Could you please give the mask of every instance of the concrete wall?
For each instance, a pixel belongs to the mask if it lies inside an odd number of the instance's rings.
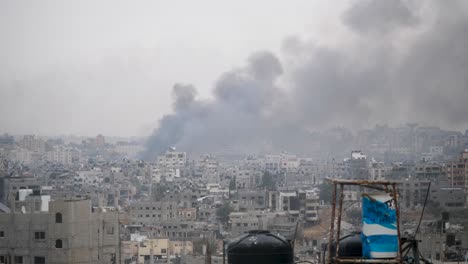
[[[23,263],[34,263],[34,257],[45,257],[47,263],[55,264],[64,263],[119,263],[119,233],[118,216],[116,212],[106,212],[102,210],[92,212],[90,200],[60,200],[49,202],[49,212],[19,213],[0,214],[0,227],[6,236],[0,240],[0,256],[7,256],[23,256]],[[61,223],[56,221],[57,212],[61,214]]]

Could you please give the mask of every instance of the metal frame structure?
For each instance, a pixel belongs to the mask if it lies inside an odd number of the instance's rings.
[[[402,264],[401,247],[400,224],[400,215],[398,201],[397,182],[378,180],[355,180],[335,179],[327,178],[326,180],[331,182],[333,184],[332,203],[330,226],[330,232],[328,246],[328,263],[395,263]],[[341,229],[341,222],[343,205],[344,195],[344,186],[357,186],[384,191],[391,194],[393,200],[394,198],[397,221],[398,252],[396,258],[388,259],[375,259],[353,258],[339,258],[339,244]],[[338,207],[338,215],[336,215],[337,197],[337,186],[340,185]],[[336,249],[333,253],[332,246],[336,241]],[[335,219],[337,222],[337,227],[335,232]]]

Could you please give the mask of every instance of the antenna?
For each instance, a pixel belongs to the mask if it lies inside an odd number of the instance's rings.
[[[430,190],[431,184],[433,182],[429,182],[429,184],[427,190],[423,207],[418,224],[416,230],[415,230],[413,238],[415,238],[419,230],[425,210],[425,209],[427,202]]]
[[[295,246],[295,242],[297,234],[297,233],[299,222],[300,220],[298,219],[296,223],[294,235],[291,242],[292,246],[293,250]]]

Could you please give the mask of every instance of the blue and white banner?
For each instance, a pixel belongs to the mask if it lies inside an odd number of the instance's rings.
[[[397,256],[398,246],[397,223],[396,212],[393,198],[387,194],[377,194],[373,195],[365,194],[362,199],[363,227],[362,232],[363,258],[394,258]]]

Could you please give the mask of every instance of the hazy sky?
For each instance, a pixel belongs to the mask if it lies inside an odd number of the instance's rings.
[[[0,6],[0,132],[20,133],[33,133],[47,135],[69,134],[92,135],[99,134],[125,136],[150,134],[162,116],[172,112],[171,90],[175,83],[192,84],[196,86],[201,97],[209,98],[214,84],[222,73],[237,67],[243,67],[248,56],[258,50],[269,50],[275,53],[281,49],[285,39],[293,35],[331,46],[344,40],[345,31],[340,23],[340,15],[350,4],[345,1],[318,1],[305,0],[283,1],[255,1],[247,0],[225,1],[214,0],[204,1],[94,1],[1,1]]]

